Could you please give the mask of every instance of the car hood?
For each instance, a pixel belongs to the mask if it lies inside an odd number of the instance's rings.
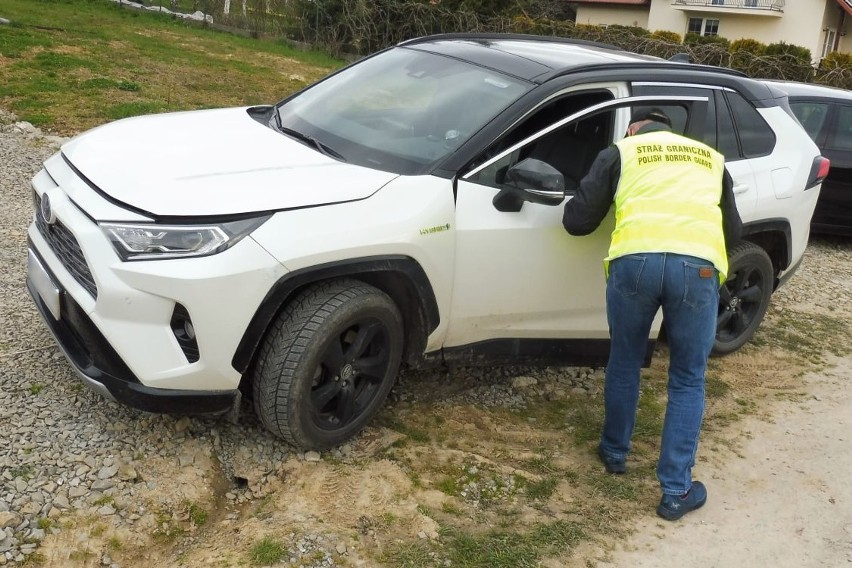
[[[143,116],[120,120],[83,133],[62,146],[62,153],[75,169],[100,191],[114,200],[153,216],[217,216],[312,206],[363,199],[371,195],[398,175],[337,161],[252,119],[244,107]]]

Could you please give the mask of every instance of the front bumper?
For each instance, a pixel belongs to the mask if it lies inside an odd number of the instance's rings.
[[[27,285],[43,318],[80,377],[95,390],[122,403],[144,410],[167,413],[206,413],[227,410],[238,395],[243,373],[234,368],[231,360],[251,318],[274,282],[288,271],[249,235],[222,253],[202,257],[122,262],[98,225],[98,219],[134,223],[154,221],[112,203],[81,178],[58,155],[48,160],[33,180],[35,215],[28,231],[31,273]],[[41,207],[46,197],[50,206]]]
[[[154,388],[143,385],[122,360],[75,300],[57,286],[59,296],[59,319],[54,316],[52,308],[37,288],[35,275],[31,274],[27,278],[27,287],[44,322],[83,383],[91,389],[104,397],[143,411],[170,414],[215,414],[228,412],[238,403],[240,395],[238,389],[218,391],[184,390]],[[34,259],[51,281],[56,284],[56,279],[31,247],[29,251],[31,264]]]

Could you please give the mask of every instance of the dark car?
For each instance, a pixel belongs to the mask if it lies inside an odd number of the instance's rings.
[[[818,233],[852,236],[852,91],[818,85],[792,82],[766,81],[788,93],[790,107],[808,134],[816,143],[824,156],[830,160],[831,166],[829,174],[822,184],[821,193],[811,222],[811,232]]]

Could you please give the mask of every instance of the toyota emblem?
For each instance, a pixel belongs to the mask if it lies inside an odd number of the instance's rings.
[[[56,221],[56,217],[55,213],[52,208],[50,201],[49,196],[45,193],[42,197],[40,205],[40,213],[44,221],[48,224],[54,224]]]

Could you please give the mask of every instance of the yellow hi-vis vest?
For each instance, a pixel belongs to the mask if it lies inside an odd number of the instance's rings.
[[[605,266],[608,274],[609,260],[629,254],[648,252],[669,252],[699,257],[712,263],[719,272],[720,282],[725,282],[728,268],[720,205],[724,167],[724,156],[704,144],[667,131],[654,131],[624,138],[616,144],[621,155],[621,173],[615,196],[615,211],[616,221]]]

